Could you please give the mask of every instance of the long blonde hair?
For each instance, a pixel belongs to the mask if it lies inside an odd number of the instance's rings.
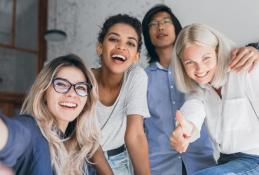
[[[214,77],[212,82],[212,86],[216,88],[222,86],[225,81],[226,76],[231,57],[231,51],[235,46],[234,42],[227,38],[222,34],[216,30],[206,25],[194,23],[183,28],[183,29],[178,36],[174,46],[173,53],[172,65],[177,87],[179,90],[185,93],[188,93],[195,90],[200,86],[196,82],[189,77],[185,71],[181,58],[182,60],[184,49],[191,44],[196,44],[210,47],[215,49],[217,56],[217,69]]]
[[[31,114],[35,119],[43,135],[48,140],[51,156],[52,165],[57,175],[76,175],[83,174],[84,165],[93,155],[99,146],[98,141],[99,130],[96,124],[97,121],[95,115],[95,107],[97,99],[97,85],[93,75],[85,66],[80,58],[75,55],[71,54],[65,56],[59,57],[46,64],[37,77],[22,106],[21,113],[24,114]],[[54,128],[57,128],[57,123],[54,116],[50,112],[46,104],[45,95],[46,91],[51,84],[53,79],[59,70],[68,66],[72,66],[78,68],[83,72],[88,82],[92,84],[93,88],[89,92],[88,98],[83,110],[75,120],[75,132],[69,138],[65,139],[60,138]]]

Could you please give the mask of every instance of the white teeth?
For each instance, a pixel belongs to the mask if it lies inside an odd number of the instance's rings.
[[[77,106],[77,104],[68,102],[63,102],[59,104],[61,105],[61,106],[73,108]]]
[[[125,61],[127,59],[122,55],[115,55],[117,54],[113,55],[112,54],[112,58],[117,58],[115,57],[120,58]]]
[[[207,72],[200,74],[194,74],[198,77],[201,78],[207,75]]]

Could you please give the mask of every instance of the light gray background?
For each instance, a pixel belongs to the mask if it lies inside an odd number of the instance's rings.
[[[141,21],[147,10],[155,4],[160,3],[164,3],[172,8],[173,11],[179,19],[183,26],[195,22],[204,23],[208,24],[224,33],[233,40],[240,46],[245,45],[251,42],[259,42],[259,0],[57,0],[57,11],[53,7],[53,2],[56,0],[49,0],[49,17],[48,28],[56,27],[62,29],[67,32],[68,37],[65,41],[59,42],[48,42],[48,59],[51,59],[57,56],[72,52],[77,54],[82,57],[89,66],[95,65],[98,61],[95,51],[96,40],[100,25],[104,22],[104,19],[108,16],[120,13],[127,13],[135,16]],[[146,65],[145,54],[145,50],[143,49],[140,63],[144,66]]]

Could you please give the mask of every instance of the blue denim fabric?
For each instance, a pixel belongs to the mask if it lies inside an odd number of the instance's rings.
[[[87,175],[96,175],[96,171],[93,165],[88,163],[87,162],[87,166],[85,166],[85,168],[84,172],[87,172]]]
[[[259,175],[259,156],[254,155],[250,155],[242,153],[236,153],[234,154],[228,154],[230,155],[225,154],[221,154],[219,159],[218,162],[218,166],[213,167],[202,170],[195,173],[194,175]]]
[[[133,175],[132,170],[131,162],[130,161],[127,151],[125,151],[121,153],[113,156],[108,156],[105,151],[105,157],[107,158],[108,162],[110,165],[113,171],[114,175]]]

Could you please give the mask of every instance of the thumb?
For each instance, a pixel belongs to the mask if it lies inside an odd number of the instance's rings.
[[[190,137],[191,133],[191,126],[190,124],[185,118],[180,111],[176,111],[176,120],[179,124],[179,125],[183,130],[183,132],[186,137]]]
[[[186,120],[182,114],[178,109],[176,112],[176,120],[182,128],[185,128],[186,126],[187,121]]]

